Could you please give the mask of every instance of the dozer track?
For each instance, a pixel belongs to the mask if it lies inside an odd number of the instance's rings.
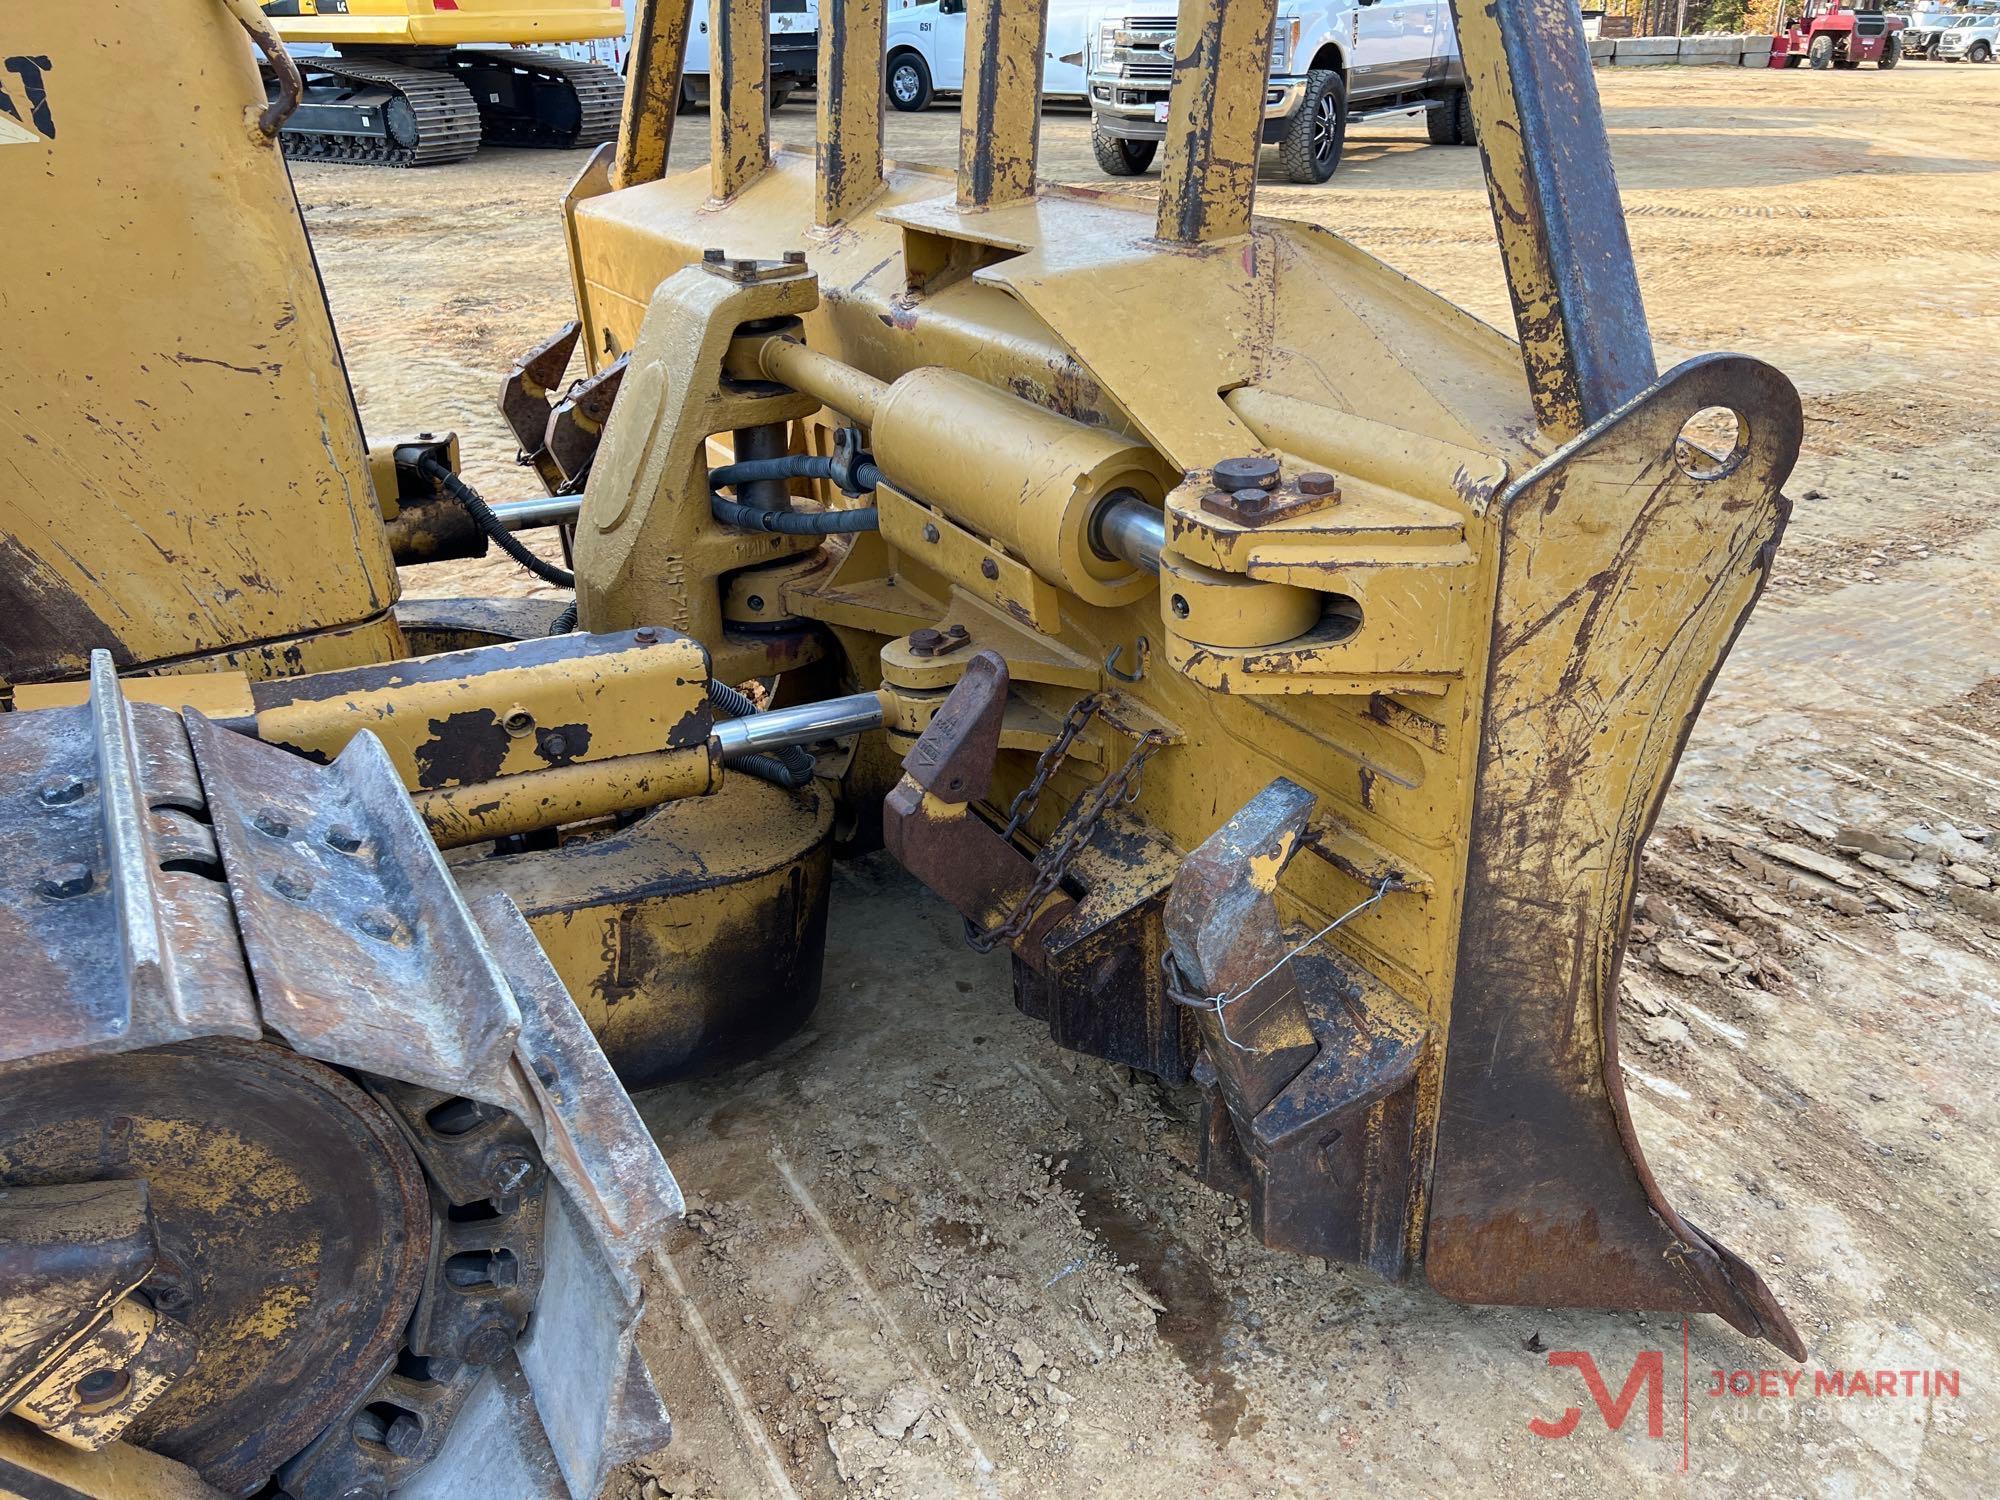
[[[481,115],[467,86],[448,71],[339,56],[297,58],[306,86],[304,101],[280,134],[287,158],[404,168],[445,164],[471,156],[482,142]]]
[[[625,84],[618,72],[604,66],[528,49],[458,50],[447,55],[447,67],[467,87],[477,105],[484,142],[493,145],[554,148],[591,148],[616,138]]]

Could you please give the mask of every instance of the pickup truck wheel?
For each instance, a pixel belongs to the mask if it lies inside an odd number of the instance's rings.
[[[1813,39],[1808,50],[1808,60],[1811,67],[1816,70],[1823,70],[1831,66],[1834,59],[1834,41],[1830,35],[1823,34]]]
[[[1992,50],[1988,43],[1981,41],[1973,44],[1968,50],[1967,56],[1969,61],[1982,64],[1990,61],[1992,57]]]
[[[925,109],[932,100],[934,92],[930,72],[922,57],[915,53],[905,52],[892,57],[889,64],[888,91],[892,103],[899,112],[916,112]]]
[[[1877,67],[1884,70],[1894,68],[1902,57],[1901,37],[1892,33],[1886,40],[1883,52],[1877,61]]]
[[[1449,94],[1443,101],[1427,111],[1426,122],[1428,137],[1432,144],[1476,145],[1476,130],[1472,116],[1468,90],[1458,89]]]
[[[1464,96],[1461,90],[1426,110],[1426,126],[1428,139],[1431,144],[1444,145],[1457,144],[1457,100]]]
[[[1291,182],[1315,184],[1327,181],[1337,168],[1343,148],[1347,120],[1345,87],[1338,73],[1328,70],[1310,71],[1302,100],[1280,146],[1280,160]]]
[[[1474,146],[1478,144],[1477,130],[1468,90],[1460,90],[1453,110],[1458,144],[1466,146]]]
[[[1108,175],[1116,177],[1130,177],[1140,175],[1150,167],[1154,159],[1158,142],[1122,139],[1104,134],[1093,128],[1091,138],[1093,153],[1100,168]]]

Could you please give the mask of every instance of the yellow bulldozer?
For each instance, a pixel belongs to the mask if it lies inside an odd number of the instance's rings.
[[[1648,1169],[1624,1098],[1614,1015],[1639,855],[1705,693],[1768,575],[1803,424],[1794,387],[1757,359],[1714,354],[1658,371],[1574,4],[1455,5],[1517,340],[1479,322],[1328,232],[1252,212],[1273,0],[1184,0],[1158,203],[1047,186],[1035,177],[1042,11],[1036,0],[970,0],[961,150],[954,173],[884,159],[882,4],[857,0],[822,15],[816,150],[772,148],[761,5],[717,0],[709,166],[667,175],[689,11],[642,3],[619,127],[561,200],[577,319],[524,337],[499,399],[547,498],[491,505],[461,478],[456,437],[434,428],[365,441],[278,142],[307,97],[269,18],[246,0],[108,0],[87,10],[0,0],[0,185],[15,210],[0,256],[9,337],[0,513],[0,943],[0,1491],[21,1495],[594,1496],[614,1466],[667,1440],[669,1420],[635,1345],[643,1264],[679,1211],[678,1188],[626,1095],[751,1055],[800,1026],[819,998],[831,860],[882,846],[964,917],[967,942],[1012,955],[1015,1003],[1062,1045],[1199,1091],[1204,1181],[1247,1202],[1249,1234],[1478,1303],[1709,1313],[1800,1358],[1805,1347],[1755,1270],[1673,1210]],[[573,601],[399,601],[396,565],[496,547],[574,592]],[[562,527],[567,566],[521,543],[529,527]]]
[[[558,148],[594,148],[615,136],[624,84],[617,70],[543,49],[559,44],[623,37],[626,12],[615,0],[269,0],[261,8],[284,43],[307,45],[293,60],[303,84],[279,135],[285,154],[298,159],[404,167],[439,165],[471,156],[481,144]],[[283,81],[275,62],[266,74],[267,92],[276,99]]]

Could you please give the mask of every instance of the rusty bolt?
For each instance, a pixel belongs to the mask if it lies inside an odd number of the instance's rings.
[[[928,543],[938,543],[941,534],[935,524],[926,523],[922,530],[923,539]]]
[[[357,832],[346,825],[337,824],[328,828],[324,836],[324,842],[335,851],[345,854],[355,854],[360,850],[363,840]]]
[[[1213,481],[1218,487],[1234,492],[1247,488],[1268,489],[1275,487],[1279,477],[1279,465],[1274,459],[1252,455],[1222,460],[1213,467]]]
[[[504,1359],[514,1346],[515,1334],[510,1324],[497,1320],[489,1320],[472,1330],[465,1339],[460,1352],[465,1362],[480,1367],[488,1367]]]
[[[71,774],[58,777],[45,784],[40,790],[40,798],[45,805],[58,806],[70,804],[80,799],[91,789],[92,783],[87,777]]]
[[[783,255],[784,263],[788,265],[801,266],[807,264],[807,256],[805,250],[786,250]]]
[[[997,561],[991,557],[987,557],[981,560],[980,570],[982,577],[990,581],[997,580],[999,576],[999,567]]]
[[[551,732],[544,739],[541,748],[545,756],[552,760],[559,760],[568,754],[567,737],[559,732]]]
[[[424,1433],[424,1423],[415,1413],[403,1411],[387,1424],[383,1434],[383,1444],[395,1455],[402,1458],[414,1458],[422,1452]]]
[[[271,880],[271,887],[279,896],[296,903],[304,903],[314,890],[314,879],[304,872],[282,871]]]
[[[909,653],[920,658],[931,658],[948,654],[970,643],[970,634],[966,627],[954,623],[942,631],[927,627],[912,632],[908,638]]]
[[[528,1154],[516,1147],[500,1147],[489,1156],[486,1165],[486,1182],[498,1196],[511,1196],[521,1190],[535,1172],[536,1164]]]
[[[753,258],[740,258],[730,262],[730,268],[731,274],[740,280],[754,279],[758,270],[758,261]]]
[[[355,920],[355,927],[368,937],[384,942],[397,942],[403,935],[402,925],[392,914],[378,908],[365,911]]]
[[[1339,489],[1338,481],[1332,474],[1316,471],[1299,474],[1295,486],[1302,495],[1320,497],[1337,494]]]
[[[186,1310],[192,1301],[192,1292],[177,1273],[156,1267],[143,1284],[141,1288],[157,1312],[176,1316]]]
[[[1245,489],[1234,492],[1232,501],[1239,510],[1250,513],[1260,512],[1266,509],[1270,502],[1270,496],[1265,491],[1254,489]]]
[[[252,820],[253,827],[259,832],[269,837],[282,839],[288,837],[291,831],[289,821],[273,809],[264,809],[256,813]]]
[[[708,264],[721,264],[727,259],[724,249],[712,247],[705,249],[703,253],[703,261]]]
[[[55,899],[66,899],[89,893],[94,883],[94,873],[89,865],[78,861],[67,861],[50,867],[39,882],[39,889],[43,895]]]
[[[638,628],[634,633],[635,639],[639,644],[651,644],[657,642],[659,638],[657,628],[647,626]]]
[[[109,1367],[89,1371],[77,1380],[73,1389],[74,1398],[80,1406],[93,1409],[101,1409],[123,1398],[131,1390],[132,1384],[129,1372]]]

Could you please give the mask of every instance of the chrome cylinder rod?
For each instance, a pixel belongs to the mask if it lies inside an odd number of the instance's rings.
[[[1134,494],[1126,493],[1126,498],[1115,499],[1101,509],[1096,519],[1094,541],[1100,551],[1151,573],[1158,573],[1160,555],[1165,545],[1166,531],[1163,511]]]
[[[875,693],[862,693],[742,717],[716,720],[711,735],[724,762],[750,754],[795,745],[803,745],[881,727],[884,721],[883,703]]]
[[[580,511],[582,496],[559,496],[545,499],[497,503],[489,507],[509,532],[575,523]]]

